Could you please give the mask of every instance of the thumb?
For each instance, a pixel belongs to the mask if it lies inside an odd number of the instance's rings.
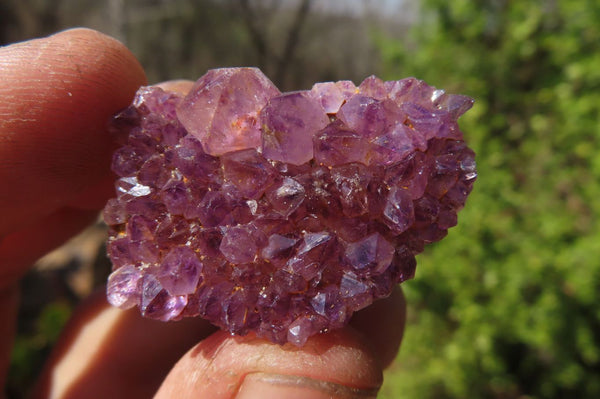
[[[349,326],[341,330],[314,336],[301,349],[289,344],[281,346],[261,340],[252,335],[244,337],[233,337],[225,332],[217,332],[187,352],[170,372],[155,397],[159,399],[167,398],[258,399],[285,398],[289,399],[362,398],[375,398],[382,381],[382,370],[362,336]]]

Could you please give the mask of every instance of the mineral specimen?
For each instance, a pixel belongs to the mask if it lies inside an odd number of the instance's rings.
[[[186,97],[154,87],[140,88],[132,105],[114,118],[112,126],[125,137],[123,146],[115,152],[111,169],[117,174],[116,197],[108,202],[103,215],[110,228],[108,252],[114,266],[107,288],[109,302],[122,308],[137,306],[145,317],[167,321],[197,315],[232,333],[243,335],[251,331],[274,342],[303,345],[310,336],[346,325],[354,312],[391,293],[393,286],[415,275],[415,255],[423,250],[424,244],[440,240],[457,221],[457,211],[462,208],[476,178],[474,154],[465,144],[456,119],[473,105],[469,97],[447,94],[413,78],[387,82],[372,76],[356,87],[351,81],[316,83],[311,90],[282,93],[256,68],[229,68],[212,70],[200,78]]]

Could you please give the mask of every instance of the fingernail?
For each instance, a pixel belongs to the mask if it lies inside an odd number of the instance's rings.
[[[308,377],[262,373],[253,373],[246,376],[235,399],[279,399],[283,398],[290,399],[376,399],[378,389],[358,389],[335,383],[313,379]]]

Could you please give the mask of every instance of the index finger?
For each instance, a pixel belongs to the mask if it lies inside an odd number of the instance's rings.
[[[85,194],[109,175],[111,141],[105,127],[110,116],[130,103],[137,88],[146,82],[144,72],[134,56],[119,41],[89,29],[73,29],[49,37],[0,48],[0,73],[3,77],[0,83],[0,193],[0,208],[3,214],[0,220],[0,236],[29,224],[55,211]],[[76,205],[86,208],[99,208],[102,203],[93,204],[88,200]]]
[[[146,82],[144,72],[134,56],[120,42],[92,30],[74,29],[48,37],[0,48],[0,192],[0,296],[4,299],[0,304],[0,387],[7,367],[17,305],[15,283],[27,265],[80,230],[94,216],[91,212],[72,208],[99,209],[112,190],[103,190],[103,181],[110,181],[109,163],[112,143],[106,129],[107,118],[128,105],[138,87]]]

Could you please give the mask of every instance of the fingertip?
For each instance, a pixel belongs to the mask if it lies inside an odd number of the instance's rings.
[[[96,31],[78,28],[64,31],[48,37],[15,44],[0,48],[0,97],[4,99],[0,104],[0,157],[3,161],[0,165],[0,208],[10,210],[0,223],[0,234],[13,230],[15,226],[30,222],[69,203],[79,196],[85,198],[85,191],[109,175],[109,166],[113,144],[105,129],[110,116],[130,103],[138,87],[146,82],[144,71],[134,56],[123,44],[112,38]],[[89,208],[89,204],[81,204],[85,208]]]
[[[33,113],[42,111],[39,106],[31,109],[31,98],[39,100],[44,104],[54,101],[50,113],[59,118],[65,113],[72,117],[77,117],[77,113],[92,117],[99,113],[103,113],[108,116],[129,104],[137,88],[146,83],[146,77],[142,67],[133,54],[118,40],[97,31],[85,28],[73,28],[42,38],[23,42],[1,48],[0,69],[3,73],[0,90],[4,96],[13,99],[12,104],[2,103],[2,116],[10,116],[7,112],[17,110],[27,114],[28,109]],[[69,109],[69,105],[77,105],[77,110]],[[31,119],[27,122],[36,123],[37,119]],[[2,124],[12,121],[7,118]]]
[[[401,289],[397,286],[388,298],[382,299],[355,315],[348,327],[325,334],[319,334],[310,338],[304,347],[298,348],[290,344],[281,346],[264,341],[251,334],[244,337],[233,337],[225,332],[217,332],[188,352],[175,366],[157,393],[157,398],[178,397],[182,399],[200,397],[207,397],[224,399],[275,398],[283,397],[312,399],[329,398],[375,398],[382,381],[382,370],[390,365],[397,355],[403,337],[406,315],[406,302]]]
[[[204,397],[222,399],[263,397],[268,398],[278,395],[282,397],[295,397],[318,398],[322,397],[341,398],[349,392],[361,393],[365,397],[376,393],[382,381],[382,371],[362,336],[348,327],[347,328],[311,337],[304,347],[300,348],[287,344],[282,346],[262,340],[253,335],[242,337],[233,337],[229,334],[221,331],[214,334],[189,351],[173,368],[158,392],[155,398],[166,398],[177,397],[181,399]],[[250,375],[254,376],[246,383],[245,378]],[[305,396],[293,396],[299,391]]]
[[[113,98],[113,107],[118,101],[121,108],[129,104],[136,90],[147,82],[146,76],[143,68],[133,53],[121,42],[115,38],[95,30],[81,27],[61,31],[47,37],[38,40],[46,43],[36,46],[40,48],[48,47],[56,49],[60,47],[65,49],[55,56],[56,61],[63,61],[66,57],[70,62],[62,66],[66,69],[70,69],[82,77],[88,79],[87,74],[97,77],[99,83],[103,82],[113,95],[117,95],[117,99]],[[48,61],[52,63],[52,53]],[[110,78],[114,79],[114,83],[111,83]]]

